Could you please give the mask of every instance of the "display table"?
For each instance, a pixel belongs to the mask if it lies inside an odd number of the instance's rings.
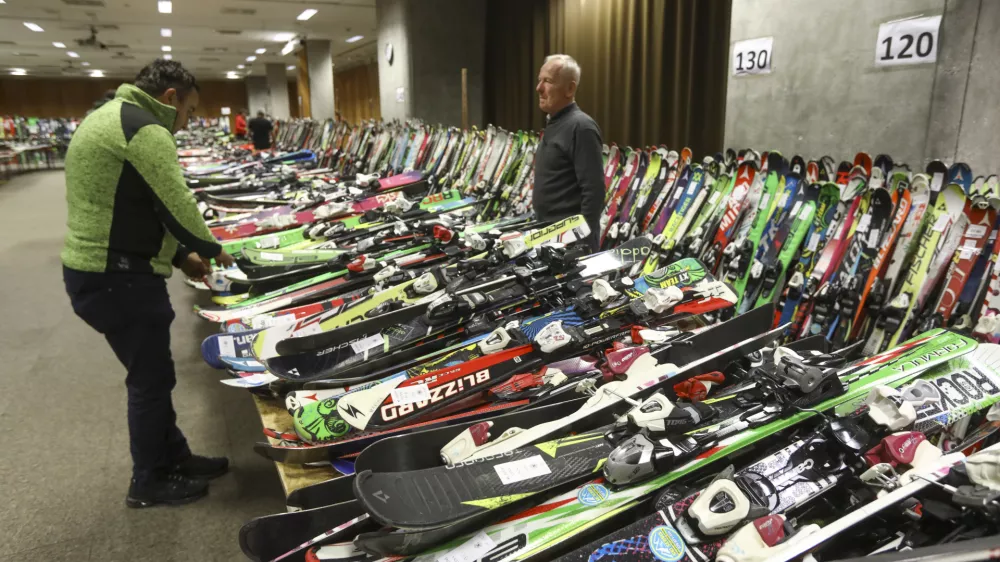
[[[286,496],[295,490],[325,481],[341,475],[329,465],[316,467],[274,462]],[[293,432],[293,423],[292,418],[280,403],[252,396],[260,416],[263,426],[283,432]],[[268,438],[272,444],[278,444],[280,440]]]

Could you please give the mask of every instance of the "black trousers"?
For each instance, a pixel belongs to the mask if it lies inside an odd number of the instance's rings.
[[[134,479],[144,481],[155,475],[164,473],[173,465],[191,454],[184,436],[176,425],[176,417],[171,398],[176,379],[170,348],[170,325],[175,316],[169,298],[164,278],[151,274],[111,274],[82,272],[63,267],[64,283],[75,313],[89,325],[104,336],[117,357],[127,370],[125,381],[128,400],[128,422]]]

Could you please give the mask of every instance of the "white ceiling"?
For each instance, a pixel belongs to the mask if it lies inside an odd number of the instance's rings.
[[[276,40],[282,34],[311,39],[330,39],[335,70],[376,60],[375,0],[174,0],[172,14],[158,13],[156,0],[0,0],[0,31],[0,75],[9,75],[10,68],[25,68],[30,76],[80,76],[93,69],[103,70],[107,76],[132,78],[141,67],[162,54],[161,45],[171,45],[173,58],[192,70],[199,79],[223,79],[227,71],[236,71],[239,63],[247,68],[238,72],[264,75],[264,63],[296,64],[296,55],[280,56],[285,41]],[[80,45],[76,41],[90,38],[92,24],[97,30],[97,40],[108,47]],[[297,21],[296,17],[308,7],[318,11],[308,22]],[[44,32],[33,32],[23,22],[32,22],[42,27]],[[172,38],[161,38],[160,28],[171,28]],[[344,39],[361,34],[365,39],[347,44]],[[53,47],[52,42],[63,42],[67,49]],[[69,58],[67,51],[77,52],[81,58]],[[253,63],[245,61],[249,55],[258,57]],[[267,52],[259,56],[254,52],[265,47]]]

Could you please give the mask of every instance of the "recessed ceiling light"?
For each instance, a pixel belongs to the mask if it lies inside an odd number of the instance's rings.
[[[172,30],[169,28],[161,28],[160,32],[161,36],[167,38],[172,37]]]
[[[168,53],[166,54],[164,54],[162,58],[165,60],[172,60],[172,55]]]
[[[282,48],[281,53],[282,56],[286,56],[294,50],[295,46],[294,40],[291,40]]]
[[[169,0],[160,0],[156,3],[158,4],[158,9],[159,13],[168,14],[172,13],[172,2]]]
[[[353,43],[358,41],[364,38],[365,37],[361,35],[357,35],[349,38],[344,41],[348,43]]]
[[[87,62],[81,62],[81,65],[86,67],[91,65],[91,63]]]
[[[259,48],[255,50],[256,54],[262,54],[266,53],[267,49],[265,48]]]
[[[251,62],[255,61],[257,57],[255,56],[248,56],[246,59],[247,62]]]
[[[75,52],[71,51],[67,51],[67,55],[72,58],[79,58],[79,55]]]
[[[289,65],[285,68],[288,70],[293,70],[297,67],[294,65]]]
[[[24,22],[24,25],[31,30],[35,32],[42,32],[45,30],[42,28],[38,25],[34,23],[28,22]]]
[[[241,69],[245,69],[245,65],[241,64],[240,64],[236,66],[238,67],[236,68]]]
[[[170,52],[172,51],[172,47],[168,45],[165,45],[161,47],[161,51],[166,52]]]
[[[58,48],[65,49],[66,47],[64,43],[60,42],[53,42],[52,44],[53,46]]]
[[[91,77],[103,77],[105,76],[102,70],[92,70],[90,74]]]
[[[26,70],[22,68],[13,68],[9,71],[11,75],[21,76],[26,75]]]
[[[238,79],[240,78],[238,74],[233,71],[231,71],[226,74],[227,79]]]
[[[317,13],[317,9],[306,9],[301,13],[297,16],[297,20],[304,21],[308,20],[312,17]]]
[[[273,36],[273,41],[278,42],[286,42],[290,41],[295,38],[295,33],[278,33]]]

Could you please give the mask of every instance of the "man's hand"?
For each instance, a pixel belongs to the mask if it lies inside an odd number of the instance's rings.
[[[212,271],[208,260],[204,260],[195,252],[190,252],[180,266],[180,268],[185,275],[192,279],[202,279]]]
[[[214,258],[216,263],[226,268],[232,267],[235,263],[234,258],[224,250],[218,255]]]

